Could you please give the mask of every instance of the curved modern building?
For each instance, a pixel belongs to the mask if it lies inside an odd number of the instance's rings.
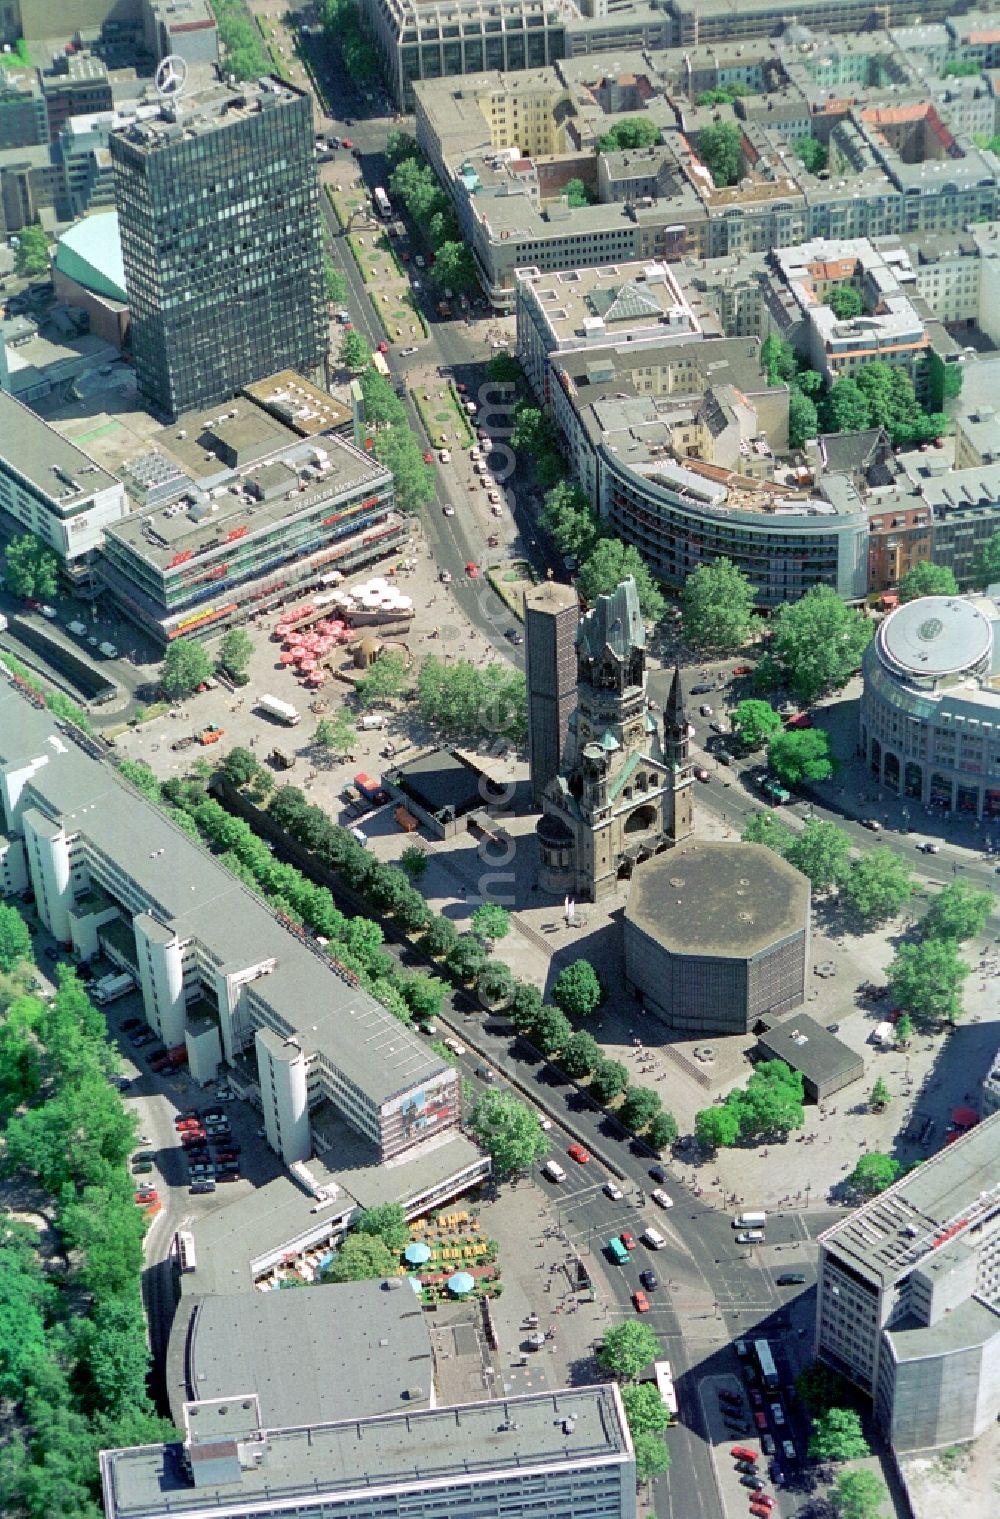
[[[955,811],[980,818],[1000,818],[1000,652],[997,639],[1000,611],[988,598],[925,597],[902,605],[882,622],[863,659],[864,689],[860,707],[860,745],[873,775],[885,787],[941,812]]]

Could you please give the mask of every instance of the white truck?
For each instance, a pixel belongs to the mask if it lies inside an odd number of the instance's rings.
[[[762,1211],[745,1211],[736,1215],[732,1223],[732,1227],[742,1229],[763,1229],[766,1225],[766,1213]]]
[[[92,1000],[99,1005],[106,1005],[133,990],[136,982],[130,973],[119,973],[106,976],[91,984],[89,994]]]
[[[296,726],[301,720],[300,714],[293,705],[272,695],[265,694],[258,699],[257,706],[261,711],[287,726]]]
[[[870,1035],[871,1043],[880,1048],[886,1048],[894,1044],[894,1026],[889,1020],[878,1023]]]

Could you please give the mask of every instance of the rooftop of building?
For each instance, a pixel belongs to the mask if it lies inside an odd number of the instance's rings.
[[[997,1148],[1000,1141],[1000,1112],[980,1122],[965,1135],[940,1150],[855,1213],[821,1234],[820,1242],[866,1277],[874,1274],[887,1286],[908,1272],[930,1252],[947,1247],[951,1240],[962,1240],[970,1229],[978,1228],[1000,1211],[1000,1183],[997,1178]]]
[[[768,1057],[784,1060],[791,1069],[801,1072],[805,1078],[820,1085],[853,1071],[863,1075],[864,1064],[863,1057],[813,1019],[796,1011],[783,1023],[758,1036],[759,1047]]]
[[[115,525],[115,536],[132,551],[162,573],[239,537],[268,530],[319,501],[369,486],[373,493],[387,485],[390,478],[385,468],[341,436],[303,437],[293,429],[301,423],[292,415],[290,427],[264,409],[273,399],[258,406],[246,400],[232,405],[223,417],[199,413],[183,417],[152,440],[201,488],[168,506],[137,512]],[[320,424],[326,415],[304,403]]]
[[[973,601],[962,597],[928,596],[905,603],[892,612],[879,627],[877,641],[882,660],[897,674],[929,681],[956,675],[973,669],[990,656],[993,645],[993,623]]]
[[[552,344],[559,349],[618,340],[644,341],[673,336],[695,338],[701,331],[669,264],[652,261],[637,261],[545,274],[532,267],[516,270],[519,297],[531,302],[544,318]]]
[[[958,1304],[932,1325],[928,1325],[911,1316],[896,1321],[886,1331],[886,1339],[892,1356],[897,1363],[916,1362],[964,1349],[975,1349],[986,1345],[1000,1337],[1000,1312],[978,1299],[970,1298]]]
[[[177,99],[167,99],[155,114],[146,114],[121,126],[112,139],[120,136],[141,153],[152,154],[187,140],[196,139],[226,128],[236,122],[249,120],[263,112],[306,99],[299,88],[270,76],[229,86],[206,69],[195,71],[193,88]]]
[[[322,1055],[376,1105],[446,1073],[449,1067],[351,978],[280,925],[268,907],[157,808],[126,786],[110,766],[97,762],[58,732],[49,713],[37,712],[14,691],[0,687],[0,765],[44,757],[30,784],[41,811],[83,835],[127,872],[153,917],[210,947],[220,973],[262,969],[252,988],[306,1052]]]
[[[116,211],[106,211],[84,217],[67,230],[58,240],[53,262],[56,268],[63,268],[75,278],[81,278],[80,263],[93,269],[101,282],[101,293],[117,296],[122,301],[127,300],[118,215]]]
[[[69,83],[108,82],[108,71],[106,65],[101,58],[87,51],[77,50],[69,53],[61,53],[50,66],[39,71],[42,89],[46,93],[56,91]]]
[[[956,428],[966,441],[980,456],[984,463],[1000,462],[1000,415],[991,407],[980,407],[975,411],[961,415],[956,420]]]
[[[575,587],[552,579],[548,579],[524,591],[525,611],[534,611],[556,613],[571,609],[577,610],[579,606],[579,598]]]
[[[82,450],[59,434],[26,406],[0,389],[0,455],[4,467],[24,477],[32,487],[54,502],[60,512],[70,511],[93,493],[112,488],[117,482]]]
[[[433,1392],[432,1349],[426,1318],[405,1277],[391,1281],[365,1281],[266,1293],[185,1297],[171,1333],[184,1343],[184,1401],[211,1401],[256,1392],[264,1427],[276,1428],[309,1422],[328,1422],[429,1407]]]
[[[674,955],[747,959],[762,953],[775,943],[808,930],[810,891],[808,879],[769,849],[754,843],[688,843],[646,862],[633,876],[624,917]]]
[[[286,369],[258,382],[246,385],[243,389],[244,394],[291,430],[303,437],[312,437],[322,433],[338,430],[351,420],[352,413],[346,406],[293,370]]]
[[[449,809],[456,818],[483,806],[496,805],[503,794],[503,788],[493,783],[486,774],[465,755],[455,750],[443,748],[433,748],[387,771],[387,779],[434,817]]]
[[[266,1457],[258,1464],[248,1444],[245,1467],[239,1464],[236,1439],[256,1432],[239,1409],[233,1408],[228,1440],[191,1449],[195,1471],[206,1470],[193,1482],[182,1472],[179,1446],[148,1446],[102,1453],[108,1519],[128,1519],[168,1510],[178,1516],[210,1512],[222,1505],[288,1504],[297,1497],[314,1501],[320,1491],[345,1504],[355,1493],[362,1504],[375,1487],[402,1487],[422,1492],[432,1485],[442,1502],[446,1491],[482,1482],[502,1484],[508,1472],[524,1481],[531,1472],[550,1473],[599,1460],[630,1461],[631,1445],[617,1389],[610,1383],[379,1418],[268,1431],[264,1437]]]

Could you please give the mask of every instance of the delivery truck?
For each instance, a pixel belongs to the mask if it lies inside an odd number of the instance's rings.
[[[90,998],[99,1005],[105,1005],[116,1000],[134,989],[135,983],[133,976],[128,973],[119,973],[105,976],[90,985],[89,992]]]
[[[293,705],[272,695],[265,694],[259,698],[257,705],[258,709],[267,715],[287,726],[297,725],[301,720],[300,714]]]
[[[763,1229],[766,1224],[766,1213],[762,1211],[745,1211],[736,1215],[733,1221],[733,1227],[741,1229]]]
[[[894,1042],[894,1026],[889,1020],[878,1023],[872,1032],[870,1038],[872,1043],[879,1048],[885,1048],[891,1046]]]

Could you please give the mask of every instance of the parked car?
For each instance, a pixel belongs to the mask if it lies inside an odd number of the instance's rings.
[[[780,1275],[776,1278],[777,1284],[782,1286],[793,1285],[800,1285],[805,1283],[807,1279],[805,1274],[800,1272],[787,1272]]]
[[[730,1449],[730,1454],[733,1459],[737,1461],[744,1460],[748,1461],[756,1465],[759,1458],[756,1452],[751,1448],[740,1446],[735,1446]]]
[[[739,1478],[741,1484],[746,1487],[756,1490],[762,1490],[765,1484],[758,1476],[744,1475]]]
[[[620,1231],[619,1238],[623,1247],[629,1251],[634,1251],[637,1247],[637,1242],[635,1237],[627,1228]]]
[[[159,1201],[159,1193],[154,1189],[150,1188],[149,1190],[145,1190],[137,1191],[134,1195],[134,1202],[139,1205],[144,1205]]]
[[[720,1403],[726,1403],[738,1407],[742,1407],[742,1398],[740,1394],[724,1389],[717,1391],[717,1396]]]
[[[123,1020],[120,1026],[122,1031],[128,1032],[141,1027],[142,1019],[133,1016]],[[79,973],[82,968],[78,968],[78,975]]]
[[[762,1409],[764,1405],[762,1392],[755,1388],[750,1390],[749,1395],[751,1404],[754,1409]]]
[[[667,1174],[664,1167],[660,1165],[655,1165],[649,1168],[649,1177],[656,1183],[664,1183],[667,1179]]]
[[[217,1171],[215,1180],[225,1183],[240,1181],[240,1172],[235,1169]]]
[[[216,1189],[216,1182],[214,1178],[205,1177],[194,1180],[190,1183],[189,1190],[190,1194],[196,1194],[213,1193]]]
[[[138,1161],[142,1162],[147,1161],[152,1161],[156,1158],[154,1152],[146,1149],[138,1151],[132,1158],[133,1162]]]
[[[154,1169],[152,1161],[134,1161],[131,1166],[133,1174],[138,1175],[151,1173]]]
[[[767,1421],[766,1414],[760,1410],[756,1410],[753,1414],[753,1418],[758,1430],[763,1431],[767,1429]]]

